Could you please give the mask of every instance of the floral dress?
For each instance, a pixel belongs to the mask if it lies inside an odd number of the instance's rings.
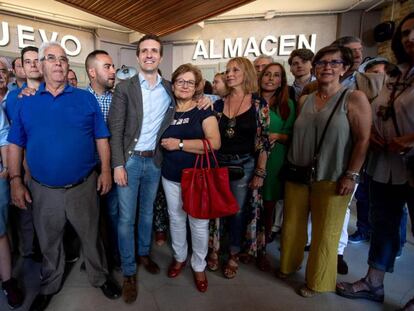
[[[261,218],[263,214],[263,208],[262,189],[260,188],[249,191],[247,204],[249,205],[249,213],[247,221],[247,226],[245,238],[243,245],[243,252],[247,253],[253,256],[257,256],[257,254],[264,254],[266,250],[265,237],[265,231],[263,219]],[[267,156],[270,151],[271,147],[269,139],[269,123],[270,125],[269,108],[267,102],[255,94],[252,94],[252,105],[255,107],[257,120],[257,127],[255,139],[255,154],[256,162],[260,153],[265,152]],[[220,219],[214,219],[210,221],[209,227],[210,229],[209,244],[209,248],[217,252],[220,248],[220,238],[221,234],[220,223]],[[224,106],[224,100],[220,100],[215,103],[215,107],[218,117],[221,117]]]

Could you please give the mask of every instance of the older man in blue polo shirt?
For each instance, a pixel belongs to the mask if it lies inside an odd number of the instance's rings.
[[[45,310],[52,296],[61,288],[64,269],[64,254],[62,240],[63,230],[67,220],[72,224],[81,240],[89,280],[92,285],[101,288],[107,298],[119,298],[120,290],[113,280],[109,279],[101,240],[98,235],[99,210],[96,189],[103,194],[109,192],[111,185],[110,154],[108,140],[109,133],[107,129],[98,104],[93,95],[86,91],[71,87],[67,83],[68,59],[62,47],[57,42],[46,42],[39,49],[40,70],[43,74],[45,83],[42,83],[34,96],[24,97],[18,109],[8,137],[9,145],[9,160],[11,191],[13,203],[20,208],[27,208],[32,204],[34,222],[43,256],[41,289],[31,306],[30,310]],[[33,179],[29,183],[30,192],[24,187],[20,172],[23,150],[25,148],[27,163]],[[101,159],[101,173],[98,178],[94,170],[96,163],[96,149]]]

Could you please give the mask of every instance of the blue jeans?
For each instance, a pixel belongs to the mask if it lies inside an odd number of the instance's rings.
[[[406,231],[407,226],[408,216],[408,210],[407,206],[404,206],[403,211],[400,227],[400,247],[397,253],[397,256],[401,256],[402,252],[402,250],[407,240],[406,239],[407,229]]]
[[[364,173],[364,177],[363,181],[359,183],[357,189],[355,193],[357,213],[357,221],[356,225],[358,231],[364,234],[369,234],[371,231],[371,227],[369,221],[369,176]]]
[[[113,257],[116,258],[119,254],[118,249],[117,243],[118,245],[118,229],[117,229],[119,218],[119,211],[118,192],[118,187],[114,182],[111,189],[104,198],[105,202],[106,213],[109,221],[109,227],[108,233],[112,249],[109,251],[114,252]]]
[[[125,167],[128,179],[128,185],[124,187],[117,187],[118,191],[119,209],[118,232],[118,242],[121,259],[121,265],[124,276],[136,275],[135,244],[135,237],[134,233],[137,205],[139,205],[137,230],[138,256],[149,256],[152,234],[153,210],[153,205],[156,195],[160,179],[160,169],[155,166],[152,158],[146,158],[138,156],[132,156],[127,161]]]
[[[403,209],[407,201],[414,197],[414,189],[407,184],[399,185],[385,184],[373,181],[370,181],[370,220],[372,228],[371,241],[368,262],[369,266],[380,271],[393,272],[395,258],[401,247],[401,225],[403,214]]]
[[[7,179],[0,178],[0,237],[6,234],[7,228],[8,215],[10,196],[9,187],[9,183]]]
[[[229,226],[230,250],[231,254],[239,253],[241,249],[242,240],[247,224],[248,206],[246,201],[249,190],[248,186],[253,177],[255,166],[255,162],[253,156],[244,156],[239,159],[227,161],[220,161],[220,166],[233,165],[242,165],[244,169],[244,177],[238,180],[232,181],[230,183],[231,190],[235,197],[240,207],[239,213],[228,217]]]

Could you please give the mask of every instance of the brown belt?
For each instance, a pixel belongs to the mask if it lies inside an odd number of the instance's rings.
[[[149,150],[145,151],[134,151],[133,154],[137,156],[148,158],[153,157],[155,152],[154,150]]]

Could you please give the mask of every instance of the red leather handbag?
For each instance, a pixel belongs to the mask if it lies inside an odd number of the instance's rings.
[[[239,211],[239,207],[235,197],[231,192],[228,171],[227,167],[219,167],[215,154],[208,140],[203,140],[205,154],[201,155],[197,155],[194,168],[188,168],[183,170],[181,180],[183,208],[190,216],[200,219],[213,219],[228,216],[235,214]],[[210,164],[209,153],[210,151],[215,161],[215,166],[213,169]],[[207,167],[203,169],[204,157],[207,162]],[[200,163],[200,167],[196,166]],[[208,145],[210,150],[206,146]]]

